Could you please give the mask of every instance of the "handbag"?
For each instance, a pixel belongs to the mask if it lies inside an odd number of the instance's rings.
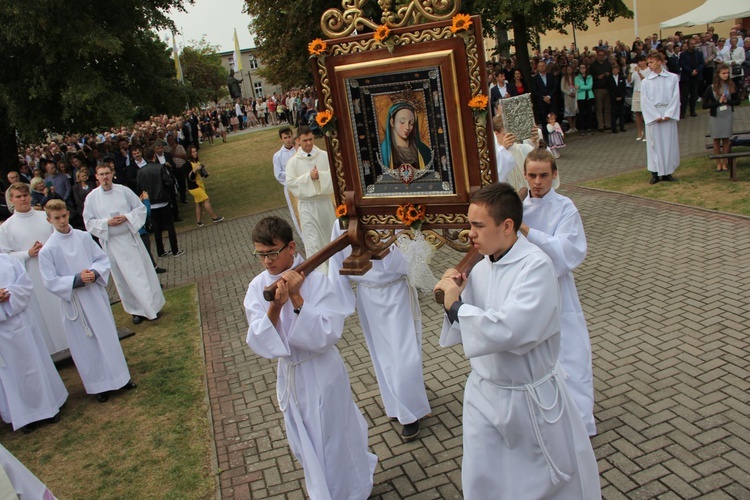
[[[737,64],[731,66],[731,75],[734,77],[741,76],[743,72],[742,67],[741,65]]]

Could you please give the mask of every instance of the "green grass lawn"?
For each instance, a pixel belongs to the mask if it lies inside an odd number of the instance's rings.
[[[281,146],[277,127],[241,135],[230,135],[226,144],[219,139],[213,145],[201,144],[200,161],[206,166],[209,176],[205,181],[206,192],[216,213],[228,219],[241,217],[285,206],[286,202],[281,185],[275,180],[272,161],[273,155]],[[175,224],[178,232],[189,230],[196,228],[195,206],[191,197],[188,193],[189,204],[180,204],[180,215],[185,221]],[[318,138],[315,144],[322,149],[326,149],[324,138]],[[202,221],[211,224],[208,215],[203,214]]]
[[[42,425],[30,435],[12,431],[7,424],[0,429],[0,439],[5,447],[39,477],[58,498],[82,499],[121,498],[200,499],[214,497],[216,479],[211,469],[211,443],[204,384],[205,370],[202,358],[195,285],[166,291],[167,302],[160,319],[135,326],[119,304],[113,307],[116,323],[134,330],[136,335],[121,341],[132,378],[138,385],[137,389],[116,394],[103,404],[86,394],[74,365],[69,360],[58,368],[70,395],[62,411],[60,424]]]
[[[706,155],[683,160],[674,175],[678,182],[660,182],[654,185],[649,185],[650,173],[643,169],[584,183],[583,186],[618,192],[725,212],[750,216],[750,158],[741,158],[738,163],[738,182],[730,182],[728,172],[715,172],[715,160],[709,160]],[[736,148],[732,151],[740,152],[748,148]]]

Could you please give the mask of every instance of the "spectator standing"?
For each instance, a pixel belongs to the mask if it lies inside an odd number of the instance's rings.
[[[171,186],[167,188],[170,207],[172,211],[174,223],[183,221],[179,216],[179,211],[177,198],[179,187],[178,188],[177,178],[180,174],[173,156],[168,152],[166,152],[166,144],[162,139],[158,139],[153,144],[153,151],[156,161],[161,165],[165,166],[172,180]]]
[[[76,215],[72,219],[71,224],[77,229],[85,228],[82,215],[85,205],[85,199],[96,187],[95,181],[89,179],[89,172],[87,168],[82,169],[78,169],[76,173],[76,184],[73,186],[71,194],[71,201],[75,208]]]
[[[574,66],[569,65],[564,67],[563,74],[561,81],[561,91],[563,96],[564,108],[564,115],[570,127],[568,132],[572,134],[577,132],[576,125],[576,117],[578,112],[577,95],[577,89],[575,83]]]
[[[555,96],[558,86],[554,76],[547,72],[547,63],[541,60],[537,67],[537,73],[532,79],[532,92],[536,113],[536,123],[543,124],[547,122],[547,116],[551,113],[556,113],[556,101]],[[544,140],[549,143],[549,138],[547,128],[543,126]]]
[[[178,143],[178,142],[173,134],[169,134],[167,137],[167,146],[165,146],[164,151],[171,154],[173,160],[176,167],[174,175],[177,183],[177,193],[179,197],[179,201],[184,204],[188,203],[186,196],[186,177],[189,170],[189,165],[187,165],[187,155],[185,147]]]
[[[700,49],[702,53],[705,63],[701,88],[699,90],[699,95],[703,95],[707,86],[709,86],[713,80],[714,66],[714,60],[716,56],[716,48],[713,42],[712,42],[710,33],[706,32],[701,35]]]
[[[691,118],[697,116],[695,107],[696,105],[700,83],[703,77],[703,72],[705,65],[702,52],[696,50],[694,38],[687,41],[688,45],[687,51],[681,52],[679,60],[681,69],[680,82],[680,118],[685,118],[688,104]]]
[[[612,71],[612,76],[607,79],[611,106],[611,126],[612,133],[618,133],[617,124],[619,120],[619,131],[624,132],[626,131],[624,123],[625,117],[625,107],[626,85],[625,78],[620,75],[620,70],[619,66],[613,66]]]
[[[733,36],[730,40],[730,61],[729,61],[731,72],[731,77],[737,89],[742,89],[743,85],[744,75],[743,66],[745,62],[745,51],[743,47],[738,46],[738,42],[739,38],[737,36]]]
[[[714,79],[711,86],[707,88],[702,101],[702,108],[710,110],[709,125],[711,136],[713,140],[713,148],[714,154],[729,153],[731,146],[730,142],[733,132],[733,117],[734,107],[741,103],[735,83],[730,77],[730,66],[722,63],[716,67]],[[716,171],[727,171],[726,159],[718,159]]]
[[[513,81],[508,84],[508,89],[511,96],[516,96],[530,92],[526,85],[523,79],[523,75],[519,69],[515,69],[513,72]]]
[[[202,210],[206,210],[214,223],[222,222],[225,218],[215,214],[213,210],[205,190],[203,179],[209,177],[205,167],[200,162],[197,149],[190,147],[188,153],[190,160],[190,166],[191,170],[187,178],[189,192],[194,198],[196,209],[196,220],[199,227],[203,226],[202,220]]]
[[[591,135],[593,128],[592,118],[594,97],[593,88],[593,77],[588,74],[588,66],[583,63],[579,65],[579,73],[575,78],[575,86],[577,89],[577,104],[580,115],[580,119],[577,124],[580,128],[580,135],[586,134]]]
[[[635,58],[636,62],[629,76],[633,88],[632,103],[632,111],[634,111],[637,134],[636,141],[645,141],[648,139],[645,136],[641,103],[641,94],[642,82],[648,75],[650,71],[647,66],[646,56],[640,55]]]
[[[680,96],[678,80],[676,76],[663,69],[663,56],[657,52],[651,52],[647,59],[650,72],[642,83],[641,98],[641,104],[643,116],[646,126],[648,141],[647,156],[648,170],[653,174],[649,184],[655,184],[661,180],[670,181],[674,180],[672,175],[678,166],[680,161],[677,123],[680,116]]]
[[[595,103],[597,124],[599,132],[603,132],[605,128],[609,128],[605,120],[611,115],[609,94],[607,88],[607,79],[612,75],[612,68],[611,64],[606,57],[606,52],[602,49],[597,49],[596,54],[596,60],[590,64],[589,72],[592,77]]]
[[[170,191],[174,191],[174,181],[166,166],[157,162],[154,150],[150,148],[146,150],[145,157],[148,163],[138,171],[136,192],[147,192],[150,200],[151,219],[158,257],[177,256],[184,254],[184,250],[179,250],[170,201]],[[171,251],[165,252],[162,236],[163,229],[167,231]]]
[[[112,183],[113,172],[107,164],[97,167],[96,175],[100,184],[87,198],[84,213],[84,220],[87,230],[99,240],[110,261],[112,275],[125,311],[133,316],[133,324],[140,324],[144,319],[155,320],[165,302],[159,282],[144,246],[140,241],[138,231],[146,222],[146,208],[140,200],[131,190]]]

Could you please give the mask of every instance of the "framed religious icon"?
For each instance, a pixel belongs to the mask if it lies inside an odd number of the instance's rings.
[[[344,0],[345,11],[328,9],[321,20],[321,28],[330,39],[312,41],[309,46],[318,96],[319,123],[325,132],[337,203],[343,207],[340,213],[360,234],[359,242],[375,253],[390,245],[405,226],[414,229],[416,221],[422,235],[436,246],[447,245],[464,251],[469,248],[467,211],[471,194],[496,180],[484,56],[480,18],[459,13],[460,1],[414,0],[391,11],[389,2],[378,2],[384,10],[379,23],[364,17],[361,8],[367,0]],[[413,218],[403,218],[404,213],[413,214]]]

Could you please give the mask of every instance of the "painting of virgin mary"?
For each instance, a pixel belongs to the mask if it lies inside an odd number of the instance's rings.
[[[432,151],[420,138],[418,119],[414,106],[407,102],[400,102],[392,105],[388,111],[386,118],[385,137],[380,146],[380,157],[383,169],[392,171],[398,170],[407,165],[416,170],[430,170],[432,163]]]

